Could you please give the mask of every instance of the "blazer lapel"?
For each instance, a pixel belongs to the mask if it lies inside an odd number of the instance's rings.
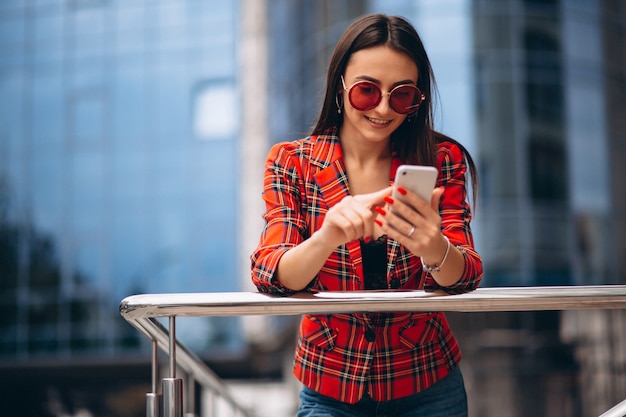
[[[393,274],[398,254],[400,250],[400,243],[392,239],[387,239],[387,251],[388,255],[387,272],[387,278],[389,284],[394,278]],[[388,184],[393,185],[395,181],[395,176],[397,169],[401,164],[400,160],[394,156],[392,160],[391,168],[389,176],[390,180]]]
[[[323,201],[325,201],[328,207],[332,207],[344,198],[349,195],[349,188],[347,175],[345,169],[341,147],[337,136],[319,136],[312,150],[310,163],[319,167],[319,169],[314,175],[315,181],[319,187]]]
[[[314,175],[315,181],[319,187],[322,199],[325,203],[327,209],[339,203],[344,198],[350,195],[348,180],[340,144],[337,136],[330,136],[323,139],[319,138],[312,153],[312,163],[318,165],[321,169]],[[355,274],[359,277],[361,284],[363,280],[362,256],[359,240],[353,240],[345,245],[351,259]],[[358,290],[358,282],[352,281],[353,287],[349,290]]]

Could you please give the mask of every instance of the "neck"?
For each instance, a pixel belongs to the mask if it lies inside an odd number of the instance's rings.
[[[389,142],[387,141],[379,143],[349,141],[347,140],[341,140],[341,136],[340,139],[344,160],[348,160],[354,165],[363,167],[389,161],[391,158],[391,152]]]
[[[392,159],[388,141],[376,142],[345,140],[340,139],[342,147],[343,158],[346,169],[350,191],[352,195],[366,194],[380,190],[388,186]]]

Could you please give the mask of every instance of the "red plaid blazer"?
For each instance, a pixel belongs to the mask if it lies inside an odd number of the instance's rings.
[[[361,313],[347,314],[304,315],[301,320],[293,374],[306,386],[320,393],[350,404],[359,401],[366,390],[374,400],[385,401],[414,394],[427,388],[448,374],[461,358],[460,349],[443,313],[403,313],[384,314]],[[266,160],[263,197],[266,203],[265,224],[258,246],[252,255],[252,279],[259,291],[279,295],[289,295],[294,292],[282,286],[274,277],[281,255],[307,238],[320,227],[328,209],[349,194],[347,176],[338,137],[333,135],[319,135],[273,146]],[[446,186],[440,205],[443,233],[463,252],[465,259],[464,277],[451,287],[442,288],[423,270],[419,259],[394,240],[388,239],[388,282],[396,281],[402,289],[444,290],[450,293],[461,293],[476,289],[482,277],[482,261],[475,251],[470,226],[471,215],[466,192],[466,165],[460,148],[452,142],[444,141],[438,145],[438,185]],[[307,288],[311,290],[352,291],[364,289],[360,241],[352,241],[337,248]],[[390,185],[400,160],[394,160],[390,176]]]

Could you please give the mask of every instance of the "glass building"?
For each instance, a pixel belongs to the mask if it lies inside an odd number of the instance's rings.
[[[617,78],[604,69],[610,57],[608,48],[612,23],[608,15],[609,9],[598,2],[513,1],[507,2],[480,2],[474,7],[476,74],[475,103],[480,166],[484,187],[481,228],[490,281],[496,285],[541,285],[615,283],[619,281],[614,250],[623,238],[611,233],[613,195],[610,184],[610,137],[608,126],[616,116],[607,105],[607,91],[620,86]],[[623,137],[624,131],[614,133]]]
[[[239,106],[236,47],[238,39],[238,7],[237,2],[61,0],[57,1],[7,1],[0,4],[0,121],[0,236],[2,259],[0,263],[0,360],[26,359],[46,355],[70,357],[84,353],[117,354],[137,344],[136,332],[118,319],[117,307],[122,298],[133,293],[225,291],[239,290],[236,265],[237,247],[237,206]],[[236,332],[207,326],[204,332],[195,331],[198,347],[208,346],[214,339],[237,339]]]

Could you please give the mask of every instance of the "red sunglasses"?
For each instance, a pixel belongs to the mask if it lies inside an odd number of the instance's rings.
[[[381,90],[375,83],[368,81],[358,81],[348,88],[346,88],[343,76],[341,76],[342,85],[344,90],[348,92],[348,97],[351,104],[356,110],[365,111],[375,108],[381,102],[383,95],[389,95],[389,105],[396,113],[403,114],[408,114],[416,111],[425,98],[422,92],[415,86],[411,84],[404,84],[394,87],[390,92],[384,93]]]

